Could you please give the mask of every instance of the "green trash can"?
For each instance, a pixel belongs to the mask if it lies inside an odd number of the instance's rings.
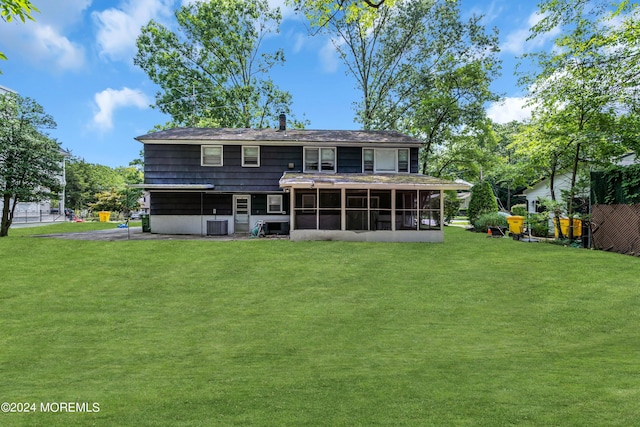
[[[150,224],[150,218],[149,214],[141,214],[140,217],[142,224],[142,231],[145,232],[149,232],[151,231]]]

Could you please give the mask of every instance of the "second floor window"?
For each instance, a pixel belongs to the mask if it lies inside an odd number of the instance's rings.
[[[391,173],[400,172],[409,173],[409,149],[385,149],[381,148],[375,149],[367,149],[363,149],[363,172],[376,173]]]
[[[304,172],[336,172],[336,148],[304,148]]]
[[[202,156],[201,161],[203,166],[223,166],[223,146],[202,146],[201,152]]]
[[[247,167],[256,167],[260,166],[260,146],[242,146],[242,166]]]

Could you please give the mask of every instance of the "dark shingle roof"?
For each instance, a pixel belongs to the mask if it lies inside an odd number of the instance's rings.
[[[310,130],[290,129],[283,131],[272,129],[196,128],[174,128],[139,136],[134,139],[142,142],[163,141],[239,141],[302,142],[312,143],[316,142],[329,143],[401,143],[407,145],[421,145],[421,141],[398,132],[394,131],[335,130]]]

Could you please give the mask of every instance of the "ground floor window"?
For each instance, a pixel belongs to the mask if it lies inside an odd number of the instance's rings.
[[[267,213],[279,213],[283,212],[283,208],[282,203],[283,199],[282,195],[268,195],[267,198]]]

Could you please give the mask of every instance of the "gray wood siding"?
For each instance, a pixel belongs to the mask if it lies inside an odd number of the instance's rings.
[[[254,194],[251,198],[251,215],[267,215],[267,194]],[[289,202],[290,198],[288,193],[284,193],[282,200],[282,207],[285,212],[289,212]],[[279,215],[278,213],[274,215]]]
[[[362,173],[362,149],[365,147],[337,147],[337,173]],[[410,173],[419,173],[419,150],[416,146],[410,149]]]
[[[362,147],[337,147],[337,173],[362,173]]]
[[[216,209],[216,215],[229,215],[233,214],[233,195],[229,194],[213,194],[197,192],[177,192],[173,193],[157,192],[151,192],[151,215],[213,215],[213,209]]]
[[[150,201],[151,215],[213,215],[213,209],[216,215],[233,215],[233,194],[227,194],[209,193],[195,192],[151,192]],[[267,194],[255,194],[251,196],[251,215],[267,215]],[[283,194],[283,208],[287,213],[289,210],[289,194]]]
[[[223,166],[219,167],[201,166],[201,145],[183,145],[145,144],[145,184],[214,184],[215,191],[226,192],[282,192],[278,184],[279,180],[285,171],[302,171],[302,147],[261,146],[260,151],[260,167],[241,167],[241,146],[229,145],[223,147]],[[289,163],[295,164],[293,169],[288,168]]]
[[[209,215],[213,214],[213,209],[216,209],[216,215],[231,215],[233,212],[232,202],[233,198],[232,194],[215,194],[196,192],[152,192],[150,196],[150,211],[151,215],[199,215],[204,214]]]
[[[201,215],[201,193],[174,193],[152,192],[150,195],[150,215]]]
[[[229,145],[223,147],[223,167],[201,166],[201,146],[197,144],[190,145],[166,144],[144,144],[144,164],[145,184],[213,184],[216,192],[242,193],[271,192],[278,193],[282,191],[279,187],[279,180],[285,171],[303,171],[303,148],[287,146],[260,146],[260,167],[241,167],[241,146]],[[362,147],[337,147],[337,173],[362,173]],[[410,148],[410,173],[419,173],[418,162],[418,148]],[[291,170],[288,166],[291,162],[294,166]]]

